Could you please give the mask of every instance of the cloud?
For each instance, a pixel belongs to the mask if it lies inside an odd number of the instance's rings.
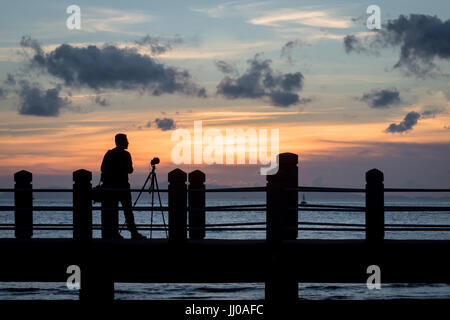
[[[155,55],[159,55],[167,52],[173,49],[173,45],[175,45],[183,43],[181,36],[177,35],[172,38],[162,37],[152,37],[146,34],[146,36],[136,41],[137,45],[149,47],[152,54]]]
[[[397,105],[401,103],[400,95],[399,91],[395,88],[389,89],[380,89],[382,90],[375,89],[367,93],[363,94],[362,98],[359,98],[359,100],[368,104],[372,108],[388,108],[394,105]]]
[[[94,102],[97,104],[104,107],[110,105],[109,101],[105,98],[100,97],[102,96],[97,95],[96,97],[95,95]]]
[[[66,98],[61,98],[59,95],[61,90],[60,86],[50,89],[44,90],[35,84],[30,84],[27,80],[22,80],[18,83],[20,87],[17,93],[20,99],[18,112],[23,115],[30,115],[46,117],[57,117],[60,113],[61,109],[70,105],[70,101]]]
[[[364,45],[360,39],[359,39],[354,35],[348,35],[344,37],[343,42],[345,51],[348,55],[350,52],[363,53],[370,51],[364,46]]]
[[[348,36],[344,38],[344,46],[347,54],[353,51],[359,53],[373,51],[380,48],[389,47],[400,47],[400,55],[398,60],[394,67],[406,71],[406,75],[414,75],[421,78],[431,75],[439,68],[435,64],[435,60],[438,59],[450,61],[450,20],[443,21],[436,16],[420,14],[412,14],[408,16],[400,15],[397,19],[389,20],[373,37],[357,38],[353,36]]]
[[[286,107],[297,104],[306,103],[311,99],[300,98],[297,92],[302,91],[304,78],[300,72],[283,74],[273,71],[271,67],[271,60],[267,59],[263,60],[258,53],[253,58],[247,61],[249,67],[243,75],[232,78],[228,76],[221,80],[217,87],[217,93],[229,99],[247,98],[252,99],[259,99],[268,98],[273,105],[281,107]]]
[[[14,76],[12,74],[8,73],[7,75],[7,79],[3,82],[7,85],[10,86],[14,86],[16,85],[16,81]]]
[[[443,112],[445,110],[443,109],[430,106],[427,106],[425,110],[421,112],[421,118],[425,119],[428,118],[435,118],[435,116]]]
[[[39,42],[35,39],[31,38],[32,37],[28,35],[21,37],[20,45],[25,48],[29,48],[33,49],[36,55],[36,56],[40,56],[44,55],[44,53],[41,47]]]
[[[299,47],[306,45],[306,42],[302,41],[303,40],[295,39],[297,40],[287,42],[282,48],[281,51],[281,56],[282,58],[286,58],[289,64],[293,64],[292,56],[291,55],[294,48]]]
[[[390,124],[388,128],[385,131],[389,133],[401,133],[406,132],[413,129],[413,127],[417,124],[419,119],[421,116],[420,114],[414,111],[412,111],[407,114],[401,122],[397,124],[395,123]]]
[[[155,122],[157,128],[163,130],[161,131],[166,131],[171,130],[176,128],[176,125],[173,119],[169,118],[161,118],[163,119],[156,118],[154,122]]]
[[[2,99],[6,98],[8,91],[5,89],[1,87],[0,88],[0,99]]]
[[[221,60],[222,61],[215,61],[215,65],[220,72],[227,74],[233,73],[237,73],[237,71],[235,67],[230,64],[226,62]]]
[[[350,28],[354,23],[348,18],[337,18],[335,13],[318,10],[304,10],[286,9],[282,9],[275,12],[272,11],[260,17],[251,19],[247,22],[257,25],[262,25],[276,27],[280,26],[283,23],[293,23],[310,26],[317,27],[335,28],[340,29]]]
[[[95,32],[110,32],[122,34],[136,34],[136,32],[128,31],[130,25],[140,24],[148,22],[152,20],[152,16],[151,15],[136,11],[128,11],[124,9],[117,10],[109,8],[102,8],[88,7],[84,9],[82,7],[82,30],[88,32],[94,33]]]
[[[107,45],[100,47],[93,45],[85,47],[76,47],[66,44],[62,44],[49,53],[44,53],[37,42],[28,37],[23,37],[21,42],[22,46],[32,48],[35,54],[31,59],[31,67],[44,71],[64,81],[65,86],[76,87],[85,87],[96,90],[107,89],[138,90],[144,91],[156,96],[163,94],[179,93],[192,96],[206,97],[206,90],[197,86],[193,81],[189,72],[165,65],[148,56],[139,54],[135,48],[120,48],[114,45]]]

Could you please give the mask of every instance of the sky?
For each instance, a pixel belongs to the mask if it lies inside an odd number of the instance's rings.
[[[31,172],[37,186],[69,187],[73,170],[82,168],[92,171],[97,184],[101,160],[106,151],[114,147],[114,135],[121,131],[128,135],[135,172],[130,178],[133,186],[141,186],[148,172],[150,160],[156,156],[162,159],[157,171],[161,181],[167,180],[167,172],[179,166],[188,172],[197,169],[205,171],[208,185],[245,186],[264,185],[266,177],[259,174],[259,164],[206,164],[176,165],[170,155],[177,142],[171,138],[175,130],[184,129],[193,134],[194,122],[201,120],[204,129],[215,129],[225,136],[226,129],[279,130],[279,151],[299,154],[300,181],[301,185],[362,187],[366,170],[377,168],[384,172],[386,187],[449,187],[450,175],[450,2],[445,0],[415,1],[54,1],[1,1],[0,23],[0,186],[12,186],[14,172],[24,169]],[[71,14],[66,12],[67,7],[76,4],[80,9],[81,29],[69,29],[65,23]],[[369,29],[365,21],[372,15],[365,12],[371,4],[380,7],[381,29]]]

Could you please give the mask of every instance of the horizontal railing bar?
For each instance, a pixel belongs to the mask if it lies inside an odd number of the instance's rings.
[[[330,187],[316,187],[300,186],[296,188],[289,188],[285,189],[291,191],[296,190],[300,192],[336,192],[357,193],[364,193],[366,190],[363,188],[350,188]]]
[[[335,208],[337,209],[329,208],[289,208],[289,210],[307,211],[310,212],[363,212],[366,210],[362,209],[347,209]]]
[[[209,209],[226,209],[230,208],[230,209],[234,208],[238,209],[239,208],[248,208],[257,207],[261,207],[265,208],[266,206],[266,204],[250,204],[246,205],[233,205],[215,206],[207,206],[204,208]],[[189,207],[186,209],[191,210],[203,210],[203,208],[193,208]]]
[[[205,190],[199,189],[191,189],[188,191],[194,191],[217,192],[264,192],[266,191],[266,187],[238,187],[234,188],[230,187],[231,188],[226,188],[206,189]]]
[[[450,192],[450,189],[446,188],[384,188],[384,192]]]
[[[427,206],[426,206],[385,206],[385,211],[450,211],[450,207]]]
[[[295,190],[303,192],[340,192],[357,193],[366,192],[365,188],[356,188],[334,187],[318,187],[301,186],[294,188],[286,188],[291,191]],[[192,189],[188,191],[200,192],[204,191],[209,192],[240,192],[244,191],[251,192],[261,192],[266,191],[265,185],[260,187],[235,187],[223,188],[201,189]],[[450,192],[450,188],[384,188],[384,192]],[[35,188],[30,190],[34,192],[63,192],[68,193],[73,192],[73,188]],[[141,192],[143,189],[130,188],[102,188],[103,191],[122,191]],[[0,192],[29,191],[29,189],[0,188]],[[159,189],[160,192],[168,192],[168,189]],[[148,189],[144,189],[143,192],[148,192]]]
[[[385,231],[450,231],[450,228],[385,228]]]
[[[422,207],[399,206],[391,207],[389,206],[384,208],[386,212],[409,212],[407,211],[416,212],[450,212],[450,207],[436,207],[438,206]],[[228,208],[225,206],[210,206],[212,207],[198,208],[186,208],[189,210],[226,212],[245,211],[265,211],[266,207],[241,206]],[[4,206],[0,206],[0,211],[30,210],[37,211],[72,211],[74,206],[40,206],[26,207]],[[289,210],[293,210],[315,212],[365,212],[365,207],[355,208],[349,208],[315,207],[298,207],[296,208],[289,208]],[[92,210],[96,211],[103,210],[121,210],[146,211],[150,210],[157,211],[168,211],[168,206],[143,206],[128,208],[130,207],[122,208],[123,207],[115,208],[103,208],[99,206],[93,206]]]
[[[436,224],[385,224],[385,227],[411,227],[418,228],[422,227],[427,228],[450,228],[450,225]],[[365,224],[336,223],[324,222],[312,222],[300,221],[297,225],[313,225],[336,226],[365,227]],[[241,223],[228,223],[210,224],[206,224],[206,227],[235,226],[258,225],[266,225],[266,222],[245,222]],[[47,224],[33,224],[32,227],[66,227],[73,226],[73,224],[63,224],[65,223],[57,224]],[[136,224],[137,227],[143,227],[152,226],[151,224]],[[15,226],[12,223],[8,224],[0,224],[0,227],[11,226]],[[161,224],[153,224],[154,227],[162,227],[167,225]],[[101,227],[101,224],[93,224],[92,227]]]
[[[349,209],[365,209],[365,207],[363,206],[352,206],[334,205],[328,205],[310,204],[300,204],[297,206],[305,208],[330,208]]]
[[[361,227],[365,227],[365,224],[358,224],[340,223],[336,223],[318,222],[298,222],[298,225],[321,225],[328,226],[326,225],[333,226],[342,226]]]
[[[73,189],[69,189],[57,188],[53,189],[47,188],[33,188],[35,189],[31,189],[31,191],[36,192],[51,192],[60,193],[58,192],[65,193],[69,193],[73,192]],[[20,188],[16,189],[12,188],[0,188],[0,192],[5,192],[24,191],[30,191],[30,189]]]

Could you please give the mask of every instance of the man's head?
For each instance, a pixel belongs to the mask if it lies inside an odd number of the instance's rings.
[[[129,144],[128,140],[126,135],[122,133],[117,133],[115,137],[115,142],[116,146],[123,149],[127,149]]]

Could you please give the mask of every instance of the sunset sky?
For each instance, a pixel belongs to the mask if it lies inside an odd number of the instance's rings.
[[[175,168],[170,155],[176,143],[170,139],[174,129],[183,128],[193,133],[194,120],[203,120],[203,129],[214,128],[225,134],[225,129],[279,129],[280,151],[298,153],[300,160],[300,184],[317,186],[363,186],[365,171],[375,167],[385,172],[386,187],[450,187],[450,4],[449,0],[411,1],[78,1],[2,1],[0,17],[0,186],[11,186],[13,173],[22,169],[31,171],[38,186],[70,186],[72,171],[83,168],[93,171],[96,180],[103,154],[114,145],[114,135],[121,131],[128,135],[135,171],[131,178],[131,185],[139,186],[145,177],[150,159],[157,155],[162,161],[159,169],[160,181],[167,180],[167,172]],[[205,171],[209,185],[251,186],[264,184],[265,177],[259,175],[259,165],[182,165],[188,171],[199,168]],[[382,30],[368,30],[366,8],[374,3],[381,8]],[[81,9],[81,30],[68,30],[66,7],[76,3]]]

